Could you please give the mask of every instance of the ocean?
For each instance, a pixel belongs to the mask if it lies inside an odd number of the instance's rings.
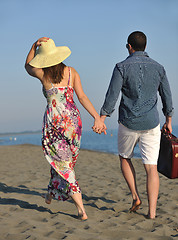
[[[101,134],[102,135],[97,134],[92,131],[83,131],[82,136],[81,145],[81,149],[84,149],[96,151],[110,153],[117,155],[118,154],[117,143],[117,135],[118,129],[113,129],[115,130],[109,130],[107,131],[107,135]],[[0,134],[0,146],[3,145],[11,145],[24,144],[28,144],[41,145],[41,132],[35,132],[37,133],[32,132],[29,132],[25,133],[15,133],[9,134],[11,133],[5,134]],[[141,157],[138,145],[135,147],[134,156],[135,158],[139,158]],[[178,126],[173,126],[173,134],[178,137]]]

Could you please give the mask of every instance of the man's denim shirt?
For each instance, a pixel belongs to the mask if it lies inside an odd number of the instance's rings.
[[[146,130],[151,129],[155,127],[159,124],[159,116],[157,108],[157,99],[158,101],[157,93],[159,92],[162,101],[163,107],[163,112],[165,116],[172,116],[173,112],[172,99],[170,88],[164,67],[149,57],[146,52],[136,51],[128,57],[122,62],[119,63],[115,66],[111,80],[105,99],[103,106],[100,113],[102,115],[110,116],[114,109],[116,103],[118,99],[120,91],[122,92],[121,100],[119,108],[119,117],[118,121],[128,128],[135,130]]]

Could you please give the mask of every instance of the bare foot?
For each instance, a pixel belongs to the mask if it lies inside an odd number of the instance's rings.
[[[155,219],[157,217],[155,216],[150,216],[149,214],[145,216],[147,217],[145,218],[150,219]]]
[[[148,214],[146,216],[147,219],[155,219],[156,218],[156,214],[150,214],[148,211]]]
[[[88,218],[86,214],[87,213],[79,213],[78,215],[78,219],[82,221],[86,221]]]
[[[139,209],[141,204],[142,204],[142,201],[138,199],[134,200],[133,199],[132,207],[128,210],[131,212],[135,212]]]
[[[52,200],[52,195],[48,193],[40,195],[44,198],[45,198],[45,202],[48,204],[50,204]]]

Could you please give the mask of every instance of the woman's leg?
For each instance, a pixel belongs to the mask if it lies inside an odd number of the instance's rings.
[[[40,195],[44,198],[45,198],[45,202],[48,204],[51,204],[52,198],[52,197],[51,193],[48,193]]]
[[[141,202],[137,188],[136,181],[136,175],[135,170],[132,163],[130,159],[127,159],[120,156],[121,164],[121,169],[124,177],[127,183],[132,195],[133,201],[132,207],[130,209],[131,212],[134,211],[138,210],[140,205],[141,205]]]
[[[77,208],[78,212],[78,217],[82,220],[87,220],[88,218],[84,208],[82,198],[82,194],[80,193],[73,193],[75,194],[71,195],[71,197],[73,200]]]

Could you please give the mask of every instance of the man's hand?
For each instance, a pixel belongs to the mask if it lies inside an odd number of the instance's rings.
[[[106,131],[107,128],[105,124],[104,125],[104,121],[106,117],[105,116],[101,116],[100,118],[95,119],[94,126],[92,128],[94,132],[101,134],[103,131],[105,135],[107,134]]]

